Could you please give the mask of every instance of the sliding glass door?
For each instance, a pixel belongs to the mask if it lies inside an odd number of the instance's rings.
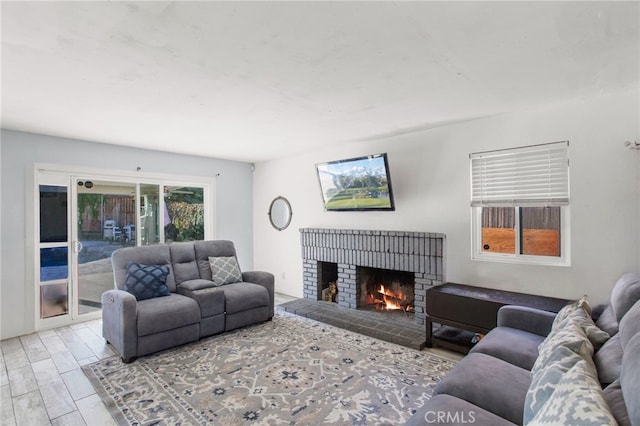
[[[101,295],[114,286],[110,257],[119,248],[179,241],[213,239],[212,182],[181,182],[173,177],[158,182],[138,177],[119,177],[102,174],[49,173],[41,170],[37,176],[38,206],[36,267],[38,322],[39,329],[86,319],[99,318],[101,311]]]

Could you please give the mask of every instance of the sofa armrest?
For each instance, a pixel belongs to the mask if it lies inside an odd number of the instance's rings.
[[[135,296],[123,290],[108,290],[102,294],[102,309],[103,337],[117,350],[124,361],[128,362],[137,356],[137,302]]]
[[[551,330],[552,323],[556,316],[556,313],[546,311],[527,307],[512,305],[508,305],[500,308],[497,315],[497,326],[501,326],[513,328],[536,334],[542,336],[547,336]]]
[[[260,285],[264,287],[268,290],[270,299],[270,313],[269,317],[271,318],[274,316],[275,286],[275,279],[274,275],[268,272],[260,271],[249,271],[245,272],[242,272],[242,277],[243,281],[253,283]]]

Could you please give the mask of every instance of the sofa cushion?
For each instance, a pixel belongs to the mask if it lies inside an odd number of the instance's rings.
[[[513,423],[466,401],[450,395],[444,394],[439,394],[431,397],[405,424],[405,426],[423,426],[427,424],[448,425],[457,425],[470,424],[500,426],[505,425],[513,425]]]
[[[137,326],[138,336],[143,336],[177,328],[187,325],[200,322],[200,311],[196,301],[188,297],[173,293],[172,292],[169,296],[144,300],[137,303]]]
[[[622,342],[624,350],[620,379],[622,391],[625,396],[625,403],[630,420],[633,425],[640,425],[640,396],[640,368],[640,333],[637,334],[626,343]]]
[[[493,356],[525,369],[530,370],[534,364],[538,354],[538,347],[545,338],[542,336],[517,329],[509,327],[498,327],[493,329],[481,340],[472,348],[471,353],[478,352]]]
[[[605,400],[607,403],[615,419],[620,426],[630,426],[631,424],[627,410],[619,378],[605,388],[603,392]]]
[[[225,299],[225,310],[227,314],[235,313],[254,308],[264,306],[269,306],[270,302],[269,294],[266,288],[260,285],[251,283],[242,282],[240,283],[234,283],[219,287],[224,291]]]
[[[620,334],[617,334],[608,340],[594,355],[594,361],[598,374],[598,378],[602,386],[604,387],[616,381],[620,376],[621,366],[623,354],[623,350],[620,341]]]
[[[630,339],[634,336],[640,333],[640,300],[631,307],[624,317],[620,322],[619,326],[620,342],[623,348],[625,348]]]
[[[242,281],[242,275],[237,260],[235,256],[225,257],[209,257],[209,261],[212,274],[212,281],[216,286],[236,283]]]
[[[166,265],[146,265],[134,262],[130,262],[127,266],[124,284],[124,290],[135,296],[136,300],[140,301],[157,297],[168,296],[170,293],[166,281],[169,274],[169,267]]]
[[[602,389],[596,377],[595,367],[586,359],[582,359],[564,374],[551,395],[537,412],[529,424],[534,425],[615,425],[615,420],[605,400]]]
[[[210,280],[212,279],[211,269],[209,261],[209,257],[217,257],[226,256],[224,257],[236,256],[236,253],[234,245],[232,241],[224,240],[214,240],[212,241],[195,241],[194,243],[195,255],[200,275],[200,278]]]
[[[601,329],[607,332],[610,336],[614,336],[618,331],[619,326],[615,314],[611,305],[607,305],[596,321],[596,325]]]
[[[200,277],[196,260],[193,242],[181,242],[169,244],[171,256],[171,262],[173,267],[176,283],[178,285],[187,280],[199,279]]]
[[[531,381],[529,371],[494,357],[480,353],[472,353],[457,363],[447,376],[437,384],[434,390],[434,394],[448,394],[467,401],[510,421],[518,424],[522,422],[525,397]]]
[[[127,247],[118,249],[113,252],[111,259],[116,287],[121,290],[124,290],[124,284],[126,273],[126,267],[130,262],[134,262],[147,265],[171,265],[171,258],[168,245],[163,244],[154,245],[135,247]],[[176,286],[173,270],[170,266],[170,271],[166,282],[170,292],[175,292]]]
[[[612,289],[610,303],[614,313],[618,322],[620,322],[627,312],[640,298],[640,274],[636,273],[627,273],[618,280]]]
[[[630,308],[640,299],[640,274],[636,273],[629,273],[622,276],[615,284],[611,292],[610,302],[597,319],[596,324],[599,328],[607,332],[612,336],[618,332],[619,322]]]

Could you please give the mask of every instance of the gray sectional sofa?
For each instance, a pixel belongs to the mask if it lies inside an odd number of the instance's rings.
[[[623,276],[614,285],[609,303],[600,314],[588,315],[590,307],[582,302],[575,302],[556,314],[526,307],[504,306],[498,311],[498,326],[487,334],[452,370],[435,388],[432,398],[408,421],[408,425],[447,424],[510,425],[515,424],[601,424],[640,425],[640,274],[631,273]]]
[[[102,297],[103,336],[116,350],[126,363],[138,357],[197,340],[201,338],[248,325],[272,319],[274,312],[274,276],[266,272],[240,272],[237,264],[235,247],[231,241],[215,240],[165,244],[117,249],[112,255],[115,289],[105,292]]]

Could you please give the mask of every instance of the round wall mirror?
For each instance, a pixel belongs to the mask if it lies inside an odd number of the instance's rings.
[[[285,197],[277,196],[271,203],[268,213],[269,219],[273,227],[278,230],[281,231],[287,228],[291,222],[292,212],[291,206],[289,202]]]

